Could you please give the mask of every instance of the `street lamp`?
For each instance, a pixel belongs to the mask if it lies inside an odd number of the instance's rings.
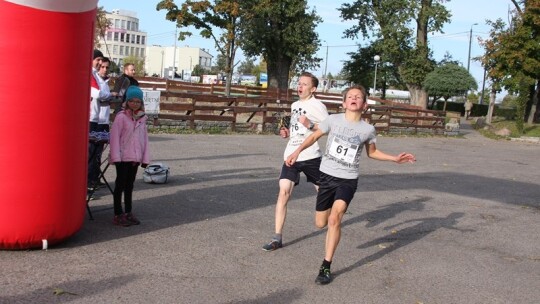
[[[379,55],[375,55],[374,57],[375,65],[375,70],[373,86],[373,96],[375,96],[376,88],[377,69],[380,59],[381,59]]]
[[[470,65],[471,52],[472,36],[472,29],[474,25],[478,25],[478,23],[473,23],[470,28],[469,42],[468,57],[467,66],[467,70],[469,73]]]
[[[328,42],[324,41],[326,42],[326,54],[325,65],[324,74],[324,78],[327,78],[327,73],[328,57]]]

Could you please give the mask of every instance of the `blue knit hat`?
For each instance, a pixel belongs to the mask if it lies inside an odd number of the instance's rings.
[[[135,86],[129,86],[125,93],[126,97],[126,101],[127,101],[133,98],[137,98],[142,101],[143,99],[143,93],[141,89],[139,87]]]

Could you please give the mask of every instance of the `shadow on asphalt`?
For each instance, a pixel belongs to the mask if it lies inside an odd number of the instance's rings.
[[[0,303],[64,303],[74,301],[78,301],[87,296],[93,296],[107,291],[110,289],[120,289],[129,284],[137,278],[133,275],[125,275],[123,276],[118,276],[97,281],[81,280],[69,281],[34,290],[26,294],[9,296],[0,296]],[[84,286],[84,294],[81,290],[81,286]],[[114,298],[110,300],[114,303]]]
[[[197,156],[186,158],[163,159],[158,159],[151,161],[154,162],[177,161],[201,160],[223,160],[227,159],[240,158],[248,156],[262,156],[266,154],[259,153],[257,154],[235,154],[221,155],[207,156],[205,157]]]
[[[342,223],[342,227],[359,223],[366,222],[365,227],[374,227],[397,216],[399,214],[406,211],[420,211],[424,210],[424,205],[423,203],[428,201],[432,198],[422,197],[417,199],[405,202],[398,202],[383,206],[376,210],[370,211],[343,221]],[[326,234],[326,228],[311,233],[286,243],[283,245],[289,246],[305,240],[322,234]]]
[[[519,206],[525,206],[540,209],[540,201],[538,198],[540,194],[537,184],[515,181],[510,181],[506,179],[493,178],[475,175],[471,175],[452,172],[422,172],[424,173],[401,174],[393,174],[361,175],[362,187],[361,191],[385,191],[423,189],[442,193],[453,194],[461,196],[487,200]],[[466,204],[468,203],[465,199],[462,203]]]
[[[190,189],[180,190],[174,193],[138,200],[134,203],[136,212],[145,223],[137,229],[118,229],[110,223],[112,217],[110,208],[97,207],[94,212],[95,221],[87,221],[84,229],[72,238],[59,246],[71,247],[107,241],[136,234],[145,233],[191,223],[203,221],[275,205],[278,189],[276,178],[278,173],[276,168],[265,168],[243,169],[235,169],[201,172],[185,175],[175,175],[168,184],[162,185],[145,184],[138,180],[135,187],[136,191],[155,190],[159,187],[182,186],[191,185]],[[499,202],[512,205],[533,207],[539,209],[538,190],[535,184],[464,174],[444,172],[430,172],[414,174],[384,174],[360,176],[361,184],[356,197],[361,197],[363,191],[386,191],[420,189]],[[426,196],[409,202],[396,202],[378,210],[372,211],[344,221],[343,226],[366,221],[366,227],[376,226],[404,211],[422,211],[424,202],[432,199]],[[295,199],[315,198],[312,186],[303,179],[301,183],[295,190],[293,195]],[[286,243],[287,247],[325,232],[323,229]],[[224,182],[228,184],[216,186],[215,184]],[[237,184],[228,181],[245,181]],[[469,203],[464,199],[463,204]],[[364,259],[359,264],[364,264]]]
[[[460,229],[455,227],[458,223],[458,219],[465,215],[461,212],[454,212],[445,217],[438,217],[422,218],[405,221],[391,226],[384,227],[384,230],[390,230],[409,223],[416,223],[416,225],[392,231],[387,235],[365,243],[358,246],[357,249],[365,249],[371,247],[378,246],[381,250],[373,254],[368,256],[349,266],[334,272],[335,277],[377,260],[392,252],[419,240],[441,228],[456,230],[462,232],[473,232],[476,230],[466,229]]]
[[[204,221],[274,205],[278,194],[278,186],[277,177],[279,173],[276,168],[262,168],[244,169],[233,169],[201,172],[184,175],[174,175],[167,184],[160,185],[143,183],[140,179],[135,182],[134,205],[134,211],[142,221],[143,225],[120,229],[112,224],[112,196],[108,192],[104,198],[111,202],[106,206],[92,206],[92,201],[90,205],[95,221],[86,220],[82,230],[64,243],[58,244],[56,248],[68,248],[103,242],[138,234],[145,233],[196,222]],[[304,176],[299,186],[296,187],[293,195],[295,199],[315,198],[312,184],[306,182]],[[137,199],[137,192],[152,191],[159,193],[159,188],[174,187],[186,187],[186,190],[179,190],[171,194],[166,194],[144,199]],[[252,182],[243,182],[235,183],[236,180],[241,181],[252,180]]]

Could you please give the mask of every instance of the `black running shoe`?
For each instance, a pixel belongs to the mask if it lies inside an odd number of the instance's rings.
[[[325,285],[331,282],[332,281],[330,269],[323,266],[321,266],[319,273],[315,281],[317,284],[321,285]]]
[[[271,239],[273,240],[269,243],[264,245],[262,248],[265,251],[273,251],[282,247],[282,242],[274,239]]]

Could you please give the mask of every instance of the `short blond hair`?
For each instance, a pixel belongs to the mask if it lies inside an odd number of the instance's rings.
[[[347,88],[342,92],[343,96],[343,102],[347,101],[346,100],[346,97],[348,92],[353,89],[357,89],[360,90],[363,96],[362,99],[363,103],[366,103],[367,101],[367,92],[365,88],[361,85],[354,85],[352,86]]]

